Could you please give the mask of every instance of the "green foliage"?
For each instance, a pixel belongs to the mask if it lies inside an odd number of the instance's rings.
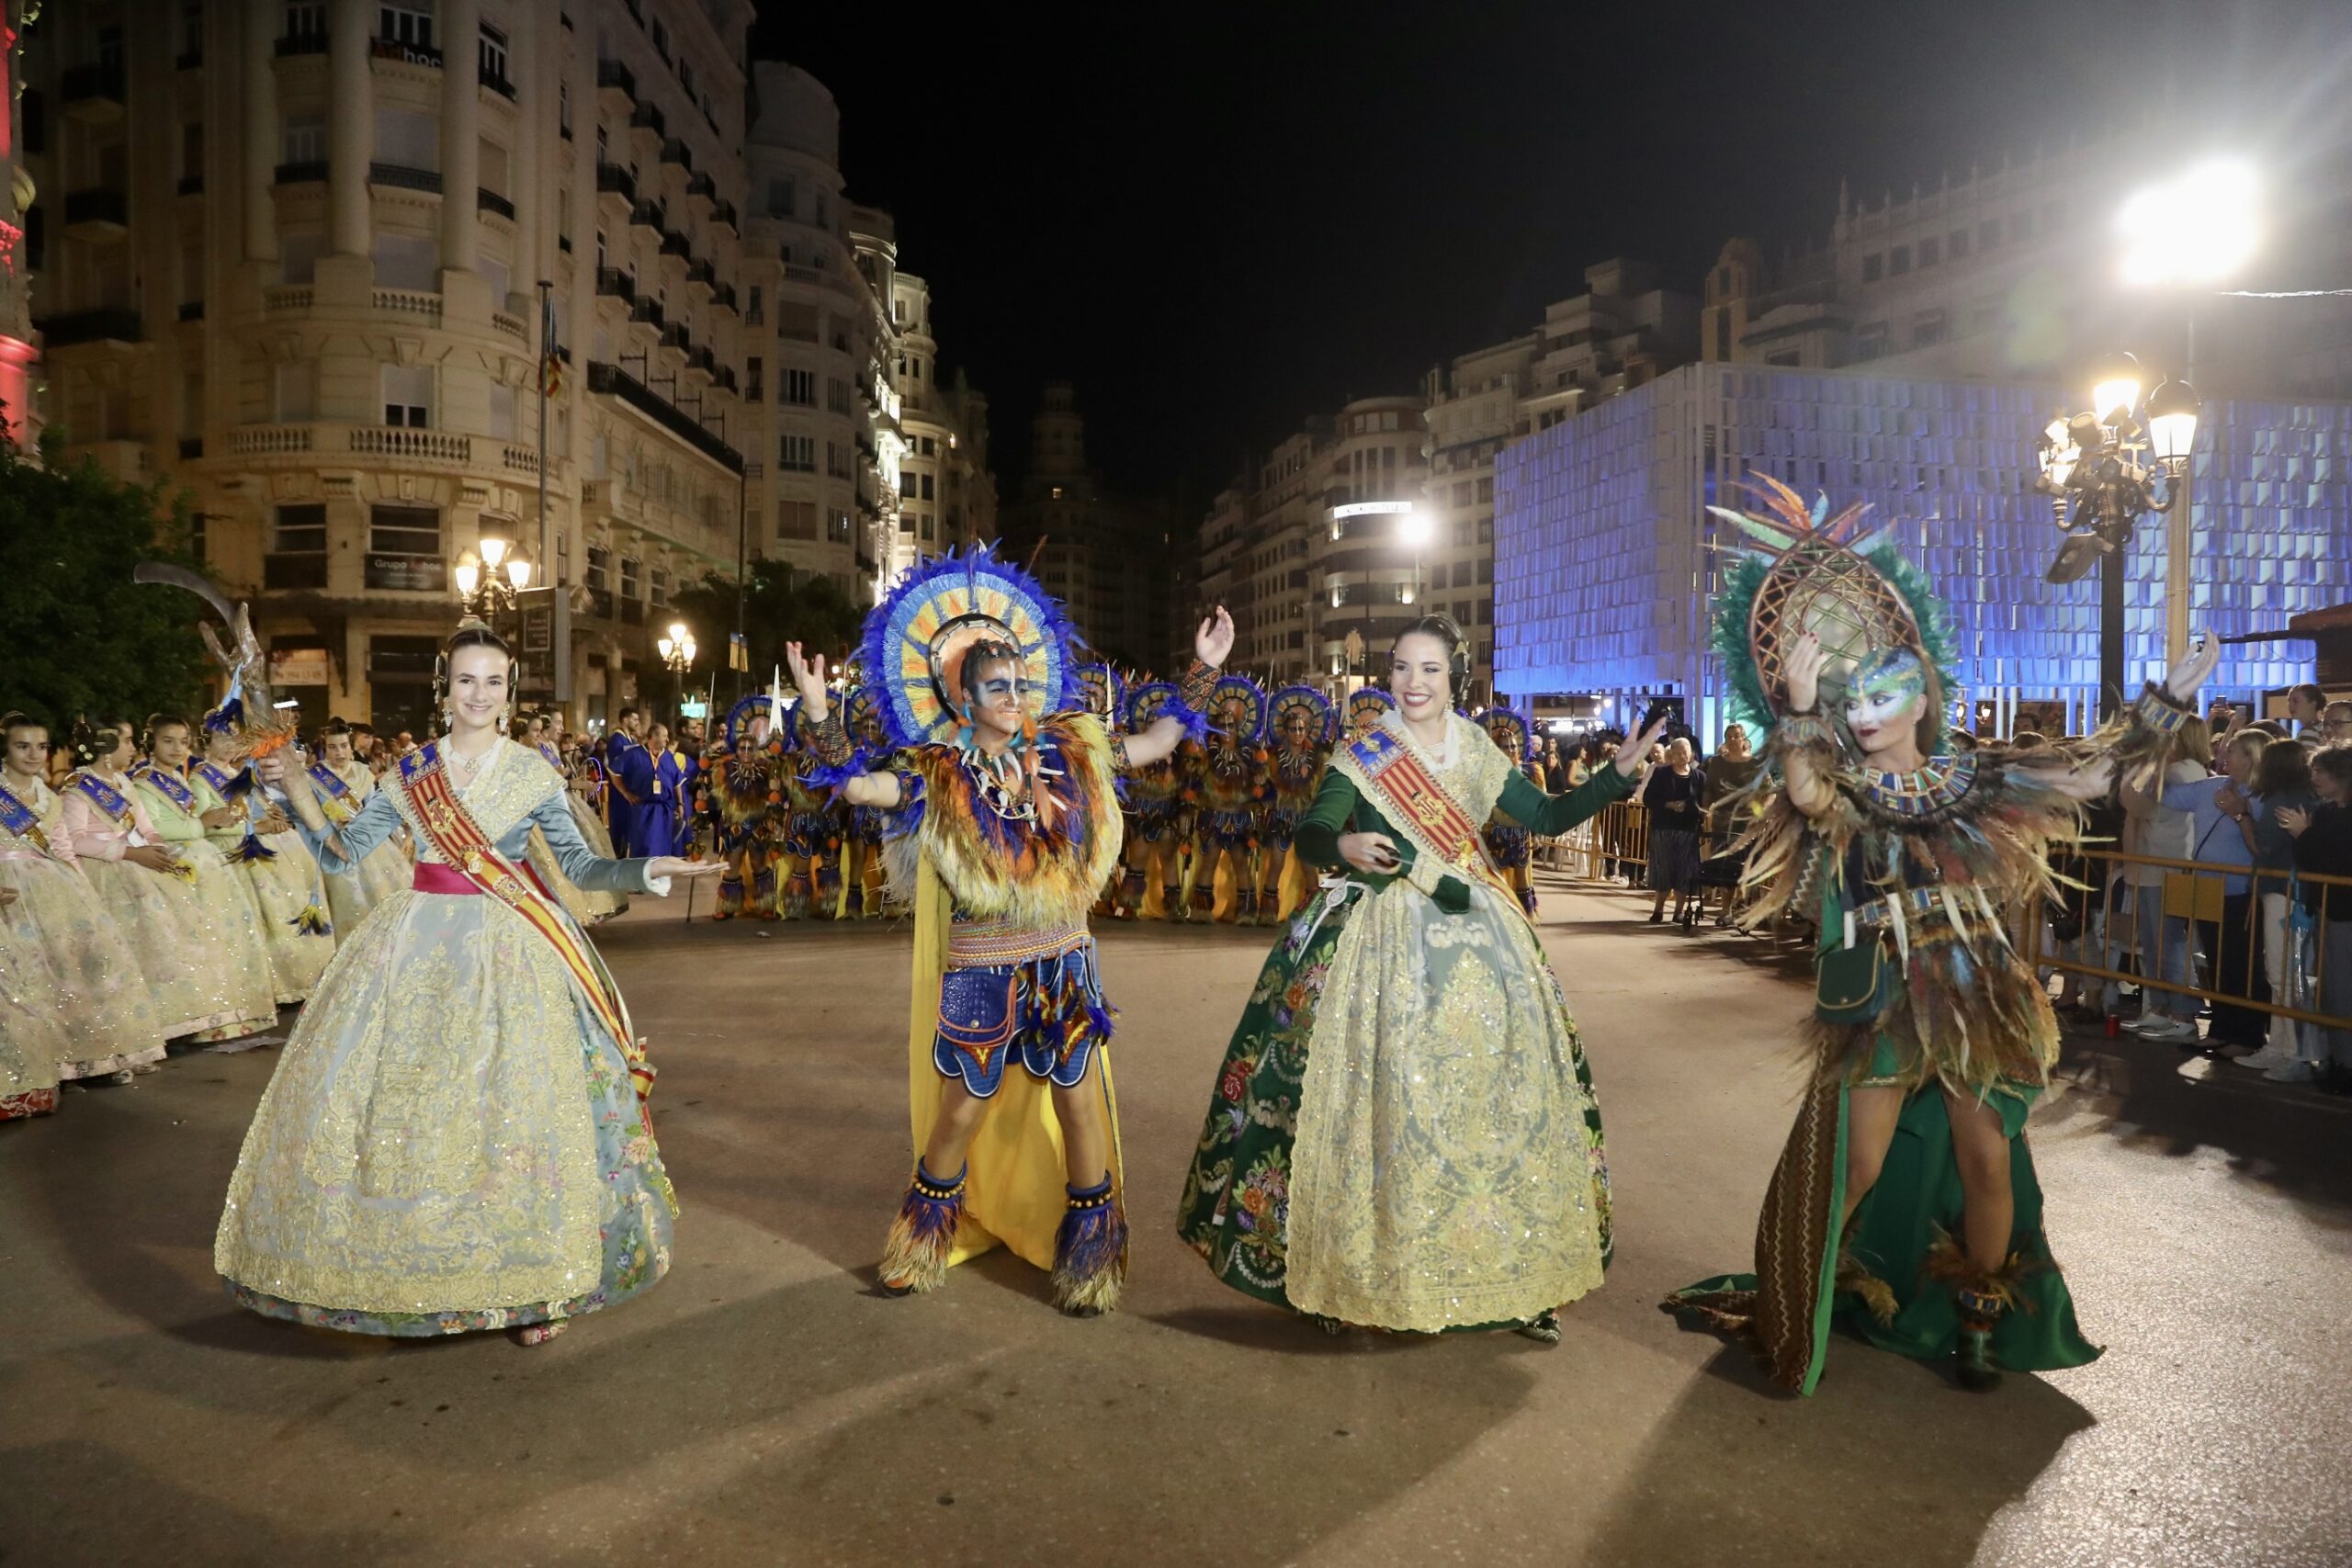
[[[743,610],[752,673],[745,689],[763,689],[773,671],[785,662],[784,644],[797,640],[809,654],[821,654],[835,666],[854,649],[865,613],[827,576],[797,572],[786,562],[763,558],[752,562]],[[721,671],[719,684],[723,693],[730,686],[725,672],[726,638],[736,624],[737,589],[730,578],[708,572],[699,584],[679,589],[673,597],[673,612],[694,628],[698,642]]]
[[[1730,698],[1729,717],[1745,723],[1759,749],[1770,733],[1776,716],[1763,688],[1750,642],[1749,621],[1755,599],[1770,569],[1768,561],[1754,555],[1741,555],[1725,572],[1724,584],[1715,598],[1713,643],[1725,668]]]
[[[201,570],[188,553],[193,524],[185,494],[167,502],[159,487],[140,488],[117,481],[88,462],[65,465],[62,443],[51,430],[42,446],[40,467],[12,444],[0,440],[0,620],[11,640],[10,655],[0,670],[0,708],[20,707],[49,723],[61,739],[77,718],[114,711],[137,720],[159,707],[193,708],[206,702],[211,665],[197,628],[204,611],[190,595],[175,588],[132,583],[131,570],[141,559],[164,560]]]

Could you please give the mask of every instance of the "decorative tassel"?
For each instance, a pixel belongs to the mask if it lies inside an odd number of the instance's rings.
[[[2033,1311],[2032,1302],[2021,1293],[2020,1283],[2034,1267],[2022,1254],[2012,1253],[1998,1269],[1987,1269],[1976,1264],[1949,1233],[1939,1227],[1922,1268],[1926,1277],[1950,1286],[1961,1303],[1964,1319],[1975,1315],[1986,1324],[2010,1310]]]
[[[1069,1315],[1091,1317],[1115,1309],[1126,1271],[1128,1229],[1108,1172],[1098,1185],[1085,1189],[1069,1187],[1068,1211],[1057,1231],[1052,1281],[1057,1307]]]
[[[255,834],[248,830],[233,852],[233,859],[240,863],[247,863],[277,859],[277,852],[265,845]]]
[[[893,1296],[933,1291],[943,1285],[960,1221],[967,1164],[952,1181],[943,1182],[931,1176],[919,1159],[910,1186],[887,1238],[879,1272],[880,1288]]]
[[[1834,1289],[1838,1292],[1855,1295],[1882,1326],[1890,1325],[1897,1314],[1899,1304],[1890,1286],[1859,1261],[1851,1253],[1841,1247],[1837,1262]]]
[[[331,936],[334,929],[327,910],[320,905],[314,902],[309,904],[297,915],[288,921],[300,935]]]

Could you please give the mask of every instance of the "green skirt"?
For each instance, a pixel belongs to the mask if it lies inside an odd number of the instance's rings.
[[[1925,1359],[1951,1357],[1958,1348],[1959,1318],[1951,1288],[1927,1277],[1928,1257],[1940,1237],[1961,1235],[1964,1197],[1939,1089],[1932,1082],[1907,1096],[1879,1179],[1857,1209],[1844,1240],[1851,1261],[1886,1285],[1894,1309],[1889,1316],[1838,1287],[1839,1237],[1836,1220],[1845,1202],[1848,1084],[1830,1080],[1810,1089],[1772,1179],[1758,1224],[1754,1273],[1717,1276],[1672,1293],[1663,1307],[1748,1342],[1777,1382],[1810,1394],[1821,1373],[1832,1326],[1884,1349]],[[2008,1371],[2041,1371],[2084,1365],[2101,1353],[2082,1336],[2068,1290],[2043,1233],[2043,1203],[2023,1124],[2039,1087],[2005,1084],[1992,1098],[2008,1140],[2015,1213],[2009,1249],[2023,1264],[2018,1307],[2000,1318],[1991,1338],[1995,1359]],[[1883,1040],[1879,1055],[1891,1067],[1893,1052]]]
[[[1272,948],[1221,1064],[1203,1134],[1188,1173],[1178,1216],[1179,1235],[1203,1257],[1218,1280],[1262,1302],[1291,1309],[1285,1282],[1291,1157],[1317,1013],[1339,940],[1365,890],[1351,884],[1342,902],[1327,908],[1325,897],[1312,898]],[[1599,1233],[1604,1269],[1611,1257],[1611,1232],[1603,1164]],[[1589,1066],[1579,1045],[1574,1072],[1589,1097],[1592,1087]],[[1519,1326],[1499,1323],[1464,1325],[1445,1332],[1474,1332]],[[1599,1149],[1599,1111],[1595,1100],[1586,1121]]]

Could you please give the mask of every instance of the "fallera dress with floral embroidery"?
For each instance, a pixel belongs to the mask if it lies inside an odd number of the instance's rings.
[[[491,896],[407,890],[383,900],[334,955],[286,1047],[242,1148],[216,1240],[215,1262],[234,1300],[266,1314],[368,1335],[426,1336],[558,1320],[613,1304],[650,1286],[668,1269],[675,1199],[631,1081],[628,1058],[550,943],[521,916]],[[582,841],[559,775],[535,751],[501,739],[458,798],[505,861],[519,865],[536,829],[581,888],[649,892],[648,861],[600,859]],[[355,864],[406,822],[419,848],[421,881],[438,862],[407,787],[390,776],[346,826],[313,840],[328,871]]]
[[[1576,1029],[1527,916],[1512,895],[1426,855],[1364,787],[1343,742],[1295,836],[1299,853],[1318,868],[1342,867],[1336,842],[1345,830],[1388,834],[1405,863],[1394,876],[1353,872],[1327,883],[1274,944],[1227,1050],[1180,1205],[1179,1230],[1221,1280],[1251,1296],[1323,1317],[1396,1331],[1440,1332],[1523,1324],[1599,1286],[1611,1249],[1610,1194],[1599,1110]],[[1484,824],[1498,806],[1542,834],[1563,832],[1627,792],[1613,768],[1566,796],[1544,796],[1474,724],[1454,716],[1443,755],[1420,750],[1392,713],[1379,727],[1419,760],[1435,788],[1472,823]]]

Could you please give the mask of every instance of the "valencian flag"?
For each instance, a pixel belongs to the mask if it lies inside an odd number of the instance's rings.
[[[556,340],[551,292],[543,291],[540,334],[543,350],[540,366],[540,391],[544,397],[553,398],[560,394],[562,380],[562,367]]]

